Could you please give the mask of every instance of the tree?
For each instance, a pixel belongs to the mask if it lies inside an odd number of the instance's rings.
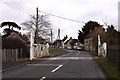
[[[20,30],[22,28],[19,26],[14,22],[2,22],[0,26],[2,28],[6,26],[8,26],[8,28],[5,28],[3,31],[3,32],[5,36],[9,36],[12,32],[18,32],[16,31],[12,28],[16,28]]]
[[[99,26],[98,22],[93,21],[89,21],[86,23],[85,24],[82,29],[82,30],[84,34],[85,37],[87,35],[91,32],[89,31],[93,31],[95,27],[99,27]]]
[[[82,29],[82,31],[79,30],[78,34],[78,38],[81,43],[84,44],[84,40],[87,35],[92,31],[93,31],[95,27],[99,27],[100,23],[99,25],[98,22],[93,21],[89,21],[86,23],[85,24]]]
[[[84,44],[84,36],[82,31],[78,30],[79,31],[78,34],[78,39],[80,43]]]
[[[50,34],[48,30],[46,29],[49,29],[51,26],[50,22],[47,20],[48,16],[46,15],[40,15],[36,16],[34,15],[30,15],[30,19],[25,21],[24,23],[23,21],[22,25],[26,26],[23,28],[28,31],[29,31],[28,34],[29,32],[30,34],[30,30],[32,30],[34,31],[35,39],[36,43],[37,42],[37,38],[41,37],[42,35],[42,38],[45,34],[45,36],[48,35],[50,36]]]

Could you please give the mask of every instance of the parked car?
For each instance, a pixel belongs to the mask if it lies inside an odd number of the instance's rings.
[[[82,50],[82,47],[80,46],[74,46],[73,49],[78,50]]]
[[[66,48],[70,50],[73,48],[69,46],[69,47]]]
[[[77,49],[77,46],[73,46],[73,49]]]
[[[77,46],[77,50],[81,50],[82,48],[79,46]]]

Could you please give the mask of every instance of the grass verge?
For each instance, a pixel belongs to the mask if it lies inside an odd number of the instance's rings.
[[[119,68],[115,65],[112,64],[105,59],[103,58],[99,58],[96,60],[99,65],[105,74],[107,78],[117,78],[115,79],[120,80],[120,72]]]
[[[63,49],[50,49],[50,54],[54,54],[61,53],[65,53],[67,51]]]

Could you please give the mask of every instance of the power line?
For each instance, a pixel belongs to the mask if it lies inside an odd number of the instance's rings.
[[[1,2],[1,3],[8,7],[10,7],[14,8],[18,10],[21,10],[18,12],[22,11],[23,12],[27,14],[28,16],[28,12],[29,13],[34,11],[27,10],[23,7],[12,2],[6,2],[5,1]]]
[[[33,9],[29,8],[30,7],[23,6],[23,5],[16,2],[8,1],[4,2],[6,1],[3,1],[4,3],[14,7],[18,9],[18,7],[21,11],[21,9],[27,12],[33,12]],[[67,18],[56,15],[49,13],[39,10],[38,11],[47,15],[48,15],[62,19],[71,21],[79,23],[86,23],[81,21],[80,21]]]
[[[75,20],[63,17],[59,16],[49,13],[44,12],[40,10],[39,11],[39,12],[52,16],[63,19],[76,22],[81,23],[86,23],[84,22]]]

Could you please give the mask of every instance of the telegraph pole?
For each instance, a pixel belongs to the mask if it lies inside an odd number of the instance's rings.
[[[38,35],[38,6],[36,9],[36,25],[35,36],[35,40],[37,43]]]
[[[52,30],[51,28],[51,44],[53,41],[53,37],[52,39],[53,35]]]
[[[34,49],[33,51],[34,47],[34,39],[37,43],[38,35],[38,8],[36,8],[36,27],[35,31],[32,31],[31,29],[31,33],[30,42],[31,40],[30,47],[30,60],[33,60],[34,56]],[[35,34],[35,35],[32,34],[36,33]]]
[[[58,29],[58,32],[57,39],[60,40],[60,29]]]

